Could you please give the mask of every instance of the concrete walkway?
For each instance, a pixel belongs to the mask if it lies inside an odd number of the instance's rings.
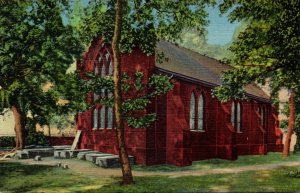
[[[206,169],[200,170],[182,171],[164,172],[156,171],[158,172],[152,171],[133,171],[133,176],[168,176],[172,177],[191,176],[200,176],[212,174],[218,174],[237,173],[249,171],[272,170],[284,166],[300,166],[300,161],[294,161],[292,162],[284,162],[272,164],[255,165],[226,168]],[[5,160],[11,162],[18,162],[23,164],[38,165],[46,165],[55,166],[59,163],[63,164],[67,164],[72,171],[86,175],[96,177],[114,177],[121,176],[121,172],[120,168],[112,169],[107,169],[99,167],[90,162],[74,159],[63,159],[59,160],[52,157],[43,158],[43,161],[33,161],[32,159],[22,160]]]

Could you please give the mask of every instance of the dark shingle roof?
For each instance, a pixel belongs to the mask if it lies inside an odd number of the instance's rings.
[[[156,63],[156,67],[160,69],[178,74],[194,79],[216,86],[221,85],[221,80],[220,78],[223,71],[232,68],[229,65],[223,64],[216,60],[200,54],[185,48],[179,47],[171,43],[164,41],[160,41],[157,46],[157,52],[163,52],[168,61],[164,61],[163,63]],[[253,84],[248,84],[245,88],[246,93],[259,98],[268,100],[269,96],[261,89],[257,85]]]

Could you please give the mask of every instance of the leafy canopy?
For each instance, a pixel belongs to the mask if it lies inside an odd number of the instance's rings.
[[[121,52],[130,52],[134,47],[138,47],[148,54],[153,54],[155,49],[157,40],[164,39],[174,41],[179,38],[179,36],[183,29],[189,28],[193,28],[199,31],[203,32],[203,26],[209,22],[205,19],[208,13],[204,9],[206,5],[210,3],[214,4],[215,0],[190,0],[172,1],[150,0],[127,0],[123,13],[123,19],[121,39]],[[81,23],[81,25],[77,23],[76,25],[80,31],[81,36],[83,41],[87,44],[96,37],[100,36],[105,40],[111,42],[113,34],[115,14],[115,1],[112,0],[108,1],[90,1],[89,5],[85,8],[84,18]]]
[[[214,93],[221,101],[226,101],[232,98],[244,98],[245,96],[242,87],[254,81],[264,84],[266,79],[270,80],[273,96],[281,87],[291,88],[295,88],[300,82],[299,74],[300,70],[299,62],[300,58],[300,35],[299,37],[300,28],[299,23],[300,19],[299,10],[300,0],[282,1],[262,0],[258,2],[254,1],[238,0],[234,1],[230,0],[224,0],[220,7],[221,12],[225,12],[230,11],[229,17],[231,21],[239,20],[244,21],[248,24],[245,30],[241,32],[236,40],[230,48],[234,55],[233,59],[230,61],[234,68],[226,72],[223,77],[223,86],[217,88]]]
[[[72,27],[63,23],[62,15],[68,8],[66,1],[52,0],[28,0],[24,1],[15,1],[8,3],[3,3],[0,8],[0,86],[1,102],[0,111],[13,105],[18,106],[26,116],[29,111],[33,117],[39,119],[42,123],[47,115],[51,111],[59,111],[60,107],[57,102],[62,93],[53,92],[55,87],[62,84],[65,79],[66,72],[70,65],[74,62],[74,58],[78,57],[83,50],[81,45],[78,39],[74,37]]]

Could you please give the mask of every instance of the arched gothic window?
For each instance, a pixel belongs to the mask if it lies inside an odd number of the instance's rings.
[[[261,106],[259,110],[260,114],[260,120],[261,122],[260,123],[263,128],[264,126],[264,117],[265,115],[264,108]]]
[[[241,106],[239,102],[237,104],[237,132],[241,132]]]
[[[241,132],[242,122],[242,108],[240,102],[234,103],[236,102],[232,102],[231,111],[231,121],[232,127],[236,129],[237,132]]]
[[[101,129],[105,128],[105,116],[106,112],[105,114],[106,108],[107,107],[102,106],[100,112],[100,127]]]
[[[204,125],[205,107],[205,100],[203,95],[201,94],[197,97],[194,92],[191,94],[190,101],[190,122],[190,128],[191,130],[195,130],[204,131]]]
[[[202,93],[199,97],[198,102],[198,129],[200,130],[204,130],[204,99]]]
[[[195,129],[195,96],[193,92],[190,99],[190,129],[193,130]]]
[[[109,129],[113,128],[114,118],[113,112],[113,108],[111,107],[102,106],[99,108],[95,107],[93,111],[93,128],[95,129],[99,128],[102,129],[106,128]],[[105,49],[103,49],[99,54],[98,63],[99,64],[95,63],[95,71],[94,69],[95,74],[99,75],[99,77],[104,78],[105,76],[112,75],[113,73],[113,65],[112,58],[110,52]],[[114,95],[110,92],[105,88],[101,88],[100,93],[100,97],[111,97]],[[99,98],[99,97],[95,92],[94,95],[94,101]]]
[[[98,110],[96,106],[95,107],[93,111],[93,128],[96,129],[98,128]],[[96,102],[97,101],[99,96],[98,95],[97,93],[93,93],[93,100],[95,104]],[[99,74],[99,70],[97,65],[95,64],[94,70],[94,74],[97,75]]]
[[[236,103],[232,102],[231,111],[231,121],[232,127],[235,127],[235,104]]]
[[[93,111],[93,126],[94,130],[96,128],[98,128],[98,110],[96,107]]]
[[[109,75],[111,75],[113,74],[113,65],[111,60],[109,63],[109,69],[108,67],[109,71],[108,69]]]

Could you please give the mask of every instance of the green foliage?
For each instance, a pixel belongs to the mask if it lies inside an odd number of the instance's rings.
[[[207,24],[205,6],[210,3],[214,4],[215,0],[192,0],[170,1],[152,0],[146,1],[128,0],[123,12],[123,16],[121,42],[120,48],[122,52],[130,52],[135,47],[139,47],[144,53],[153,54],[155,50],[157,40],[164,39],[174,41],[178,39],[183,29],[189,28],[193,28],[199,31],[204,31],[203,26]],[[85,8],[84,15],[79,33],[83,41],[88,45],[93,38],[100,36],[107,42],[111,42],[114,28],[115,10],[114,1],[90,1],[89,5]]]
[[[40,131],[36,131],[36,128],[37,120],[30,118],[29,118],[27,122],[26,127],[25,141],[27,145],[47,145],[49,144],[47,138],[44,134],[44,133]]]
[[[58,114],[55,113],[50,115],[50,125],[56,127],[58,129],[60,134],[64,131],[63,130],[71,126],[71,127],[75,127],[75,123],[74,116],[75,118],[74,114],[69,113],[69,114],[62,116]]]
[[[48,116],[50,112],[63,112],[58,105],[58,100],[65,95],[71,96],[65,93],[58,93],[55,87],[59,84],[61,88],[64,84],[72,78],[66,79],[66,71],[74,61],[83,51],[82,47],[71,26],[63,24],[62,13],[69,9],[67,1],[61,0],[52,0],[48,1],[40,0],[28,0],[23,1],[5,3],[0,6],[0,43],[0,67],[1,107],[0,112],[6,107],[17,106],[22,110],[22,114],[26,115],[30,112],[33,117],[43,125],[48,122]],[[45,91],[44,87],[48,85],[52,85],[51,89]]]
[[[161,95],[166,93],[170,90],[173,89],[173,84],[170,83],[171,79],[170,77],[163,75],[157,75],[155,74],[151,76],[148,83],[150,91],[151,89],[152,91],[152,93],[150,93],[150,96],[153,97]]]
[[[26,136],[26,144],[29,145],[47,145],[49,144],[47,138],[43,133],[43,132],[33,130],[29,130],[29,131]]]
[[[144,85],[142,83],[143,73],[141,72],[136,72],[135,77],[136,77],[135,84],[134,83],[135,88],[137,91],[141,91],[143,89]]]
[[[3,112],[4,108],[10,107],[9,106],[9,92],[5,90],[0,88],[0,110],[2,110]]]
[[[146,128],[150,126],[155,120],[156,122],[156,114],[154,113],[152,114],[148,114],[143,117],[138,118],[134,117],[126,117],[127,124],[131,127],[136,128]]]
[[[16,143],[15,145],[15,137],[13,136],[1,136],[0,139],[0,147],[15,147]]]
[[[125,94],[131,92],[135,97],[127,99],[123,101],[121,106],[123,115],[126,119],[128,125],[134,128],[145,128],[150,126],[150,124],[156,120],[155,114],[146,114],[142,116],[138,112],[145,109],[151,102],[151,98],[165,94],[173,88],[170,77],[163,75],[153,75],[149,78],[147,86],[142,83],[145,82],[143,73],[139,71],[135,73],[135,77],[131,78],[127,73],[123,74],[122,81],[123,93]],[[103,78],[99,78],[93,74],[88,74],[89,80],[81,80],[82,88],[83,90],[93,92],[101,96],[101,89],[106,89],[113,94],[114,89],[113,80],[111,76],[107,76]],[[102,97],[98,100],[94,101],[90,106],[100,103],[105,106],[113,107],[114,102],[114,98],[112,94],[112,96],[106,96]],[[136,81],[131,81],[133,79]],[[79,85],[80,83],[76,84]]]
[[[287,1],[281,1],[263,0],[259,2],[254,1],[238,0],[236,1],[226,0],[220,6],[221,12],[230,11],[229,17],[231,21],[237,20],[245,22],[247,26],[242,31],[234,42],[230,49],[234,55],[230,62],[234,68],[225,73],[223,78],[224,82],[222,88],[217,88],[215,94],[222,99],[227,100],[230,98],[222,95],[230,95],[234,97],[243,97],[241,90],[245,85],[255,81],[262,84],[268,78],[271,83],[272,95],[274,97],[280,88],[296,88],[300,84],[299,71],[300,73],[299,62],[300,55],[299,51],[300,47],[299,24],[299,0]],[[231,92],[226,90],[231,89]]]

